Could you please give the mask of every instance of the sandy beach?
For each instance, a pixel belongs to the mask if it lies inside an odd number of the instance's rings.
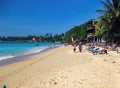
[[[82,53],[77,52],[75,53],[72,51],[73,47],[71,46],[62,46],[58,48],[57,48],[44,52],[43,53],[31,56],[24,60],[14,63],[3,66],[0,66],[0,88],[5,84],[7,87],[8,88],[120,88],[120,83],[119,85],[120,79],[120,54],[118,54],[114,51],[108,51],[109,54],[105,55],[93,55],[86,50],[84,46],[84,48]]]

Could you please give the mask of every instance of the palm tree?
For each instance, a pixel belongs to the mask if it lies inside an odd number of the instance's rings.
[[[116,39],[114,38],[115,36],[113,35],[117,32],[120,32],[120,0],[111,0],[113,1],[107,0],[106,2],[100,1],[103,5],[105,8],[105,10],[97,10],[97,12],[99,12],[103,14],[103,16],[101,16],[99,20],[99,24],[104,31],[103,33],[105,33],[108,38],[109,36],[112,42],[112,39]]]

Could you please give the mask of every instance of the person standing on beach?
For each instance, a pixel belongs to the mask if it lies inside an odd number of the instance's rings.
[[[79,45],[79,52],[82,52],[82,42],[80,42]]]
[[[72,42],[73,50],[73,52],[76,52],[76,43],[74,42]]]
[[[74,44],[73,49],[74,52],[76,52],[76,44]]]

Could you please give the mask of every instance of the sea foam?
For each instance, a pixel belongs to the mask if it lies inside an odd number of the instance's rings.
[[[32,48],[18,53],[10,54],[0,56],[0,61],[3,60],[5,60],[18,57],[23,56],[31,55],[39,53],[44,51],[55,47],[59,47],[61,45],[53,45],[51,46],[44,46]]]

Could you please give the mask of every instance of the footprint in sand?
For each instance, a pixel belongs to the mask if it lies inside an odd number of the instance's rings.
[[[88,79],[81,79],[81,81],[86,81]]]
[[[114,60],[112,63],[116,63]]]
[[[106,61],[106,59],[103,60]]]
[[[3,75],[0,79],[0,83],[1,82],[7,78],[6,76],[4,77]]]
[[[57,85],[57,82],[54,82],[54,85]]]
[[[51,84],[49,85],[57,85],[59,83],[54,79],[56,78],[52,79],[51,79],[49,83]]]

